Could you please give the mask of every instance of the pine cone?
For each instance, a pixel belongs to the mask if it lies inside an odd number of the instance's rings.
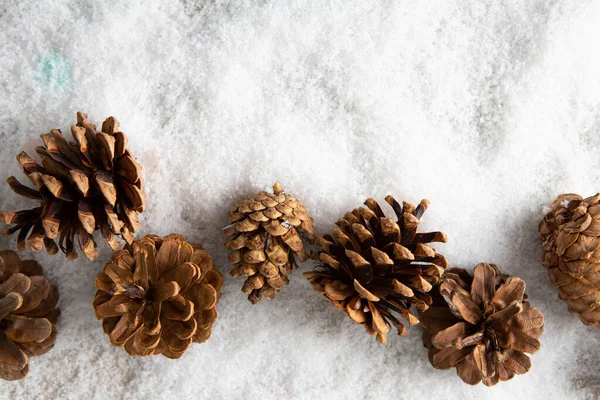
[[[211,255],[199,246],[189,244],[179,234],[172,234],[163,238],[153,235],[148,235],[122,250],[115,253],[102,272],[97,276],[95,285],[97,289],[94,306],[97,318],[102,320],[104,332],[109,335],[111,342],[117,346],[123,346],[130,355],[144,356],[160,354],[173,359],[179,358],[193,342],[202,343],[209,339],[213,325],[217,317],[216,305],[219,299],[223,276],[214,266]]]
[[[447,265],[447,259],[425,243],[447,241],[446,235],[440,232],[416,233],[419,222],[429,203],[426,199],[417,206],[404,202],[402,207],[391,195],[385,198],[392,207],[398,218],[396,222],[386,217],[375,200],[370,198],[365,201],[367,208],[361,207],[345,214],[337,223],[338,227],[332,233],[316,240],[316,244],[322,249],[315,257],[323,264],[304,274],[318,293],[322,294],[337,308],[345,312],[354,321],[365,326],[367,332],[375,337],[379,343],[386,344],[390,324],[396,327],[399,335],[407,335],[407,330],[394,313],[406,319],[410,325],[418,323],[418,318],[409,311],[413,304],[419,311],[425,311],[432,302],[428,293],[434,284],[438,283]]]
[[[0,251],[0,378],[11,381],[24,378],[29,373],[29,357],[41,355],[52,349],[55,343],[57,333],[55,325],[59,315],[59,311],[56,307],[59,298],[57,287],[49,283],[43,275],[43,270],[39,263],[33,260],[20,260],[19,255],[11,250]]]
[[[232,277],[247,276],[241,291],[248,294],[248,300],[255,305],[263,296],[271,300],[284,284],[288,284],[288,277],[297,267],[294,255],[298,256],[301,261],[305,261],[308,257],[304,249],[303,239],[313,241],[314,224],[302,203],[283,191],[277,182],[273,187],[273,193],[261,192],[247,199],[237,202],[231,209],[229,215],[230,225],[224,230],[229,239],[225,244],[225,248],[235,251],[228,257],[234,268],[230,272]]]
[[[600,326],[600,194],[584,199],[580,196],[575,194],[564,194],[557,197],[551,207],[551,211],[547,213],[539,225],[539,234],[543,241],[544,256],[542,261],[554,286],[559,289],[559,298],[566,301],[571,312],[577,314],[582,322],[587,325]]]
[[[421,322],[424,327],[423,342],[429,349],[430,362],[435,368],[444,369],[456,367],[457,373],[464,382],[475,385],[482,381],[488,387],[529,371],[532,363],[526,353],[536,353],[540,348],[540,337],[543,331],[544,318],[539,310],[530,306],[525,293],[525,282],[518,277],[502,274],[495,265],[481,263],[476,266],[473,277],[463,269],[454,268],[447,270],[438,288],[441,295],[434,297],[434,305],[421,315]]]
[[[78,258],[74,243],[77,237],[82,251],[89,260],[97,257],[96,244],[91,235],[98,229],[114,251],[121,247],[114,235],[120,236],[130,244],[133,239],[132,233],[138,229],[137,213],[143,211],[145,206],[145,195],[142,190],[141,167],[127,148],[127,137],[118,130],[119,122],[112,116],[103,121],[101,132],[96,132],[96,127],[88,122],[86,113],[77,112],[77,125],[71,127],[71,133],[76,143],[69,143],[56,128],[41,136],[45,147],[36,147],[36,154],[41,158],[42,166],[24,152],[18,154],[17,159],[26,175],[37,189],[33,189],[21,184],[13,175],[7,179],[10,188],[19,195],[40,201],[39,207],[17,212],[0,212],[0,221],[14,225],[4,232],[8,236],[18,231],[17,248],[24,251],[27,247],[38,252],[44,244],[49,254],[56,254],[59,246],[69,259]],[[54,242],[58,237],[58,246]]]

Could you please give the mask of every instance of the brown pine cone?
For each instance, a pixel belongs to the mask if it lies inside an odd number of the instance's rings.
[[[180,358],[192,343],[202,343],[210,338],[212,327],[217,317],[216,305],[219,299],[223,276],[214,266],[211,255],[199,246],[187,243],[183,237],[177,234],[172,234],[163,238],[153,235],[148,235],[122,250],[115,253],[102,272],[97,276],[95,285],[97,289],[94,306],[97,318],[102,320],[104,332],[109,335],[111,342],[117,346],[123,346],[130,355],[144,356],[160,354],[173,359]]]
[[[361,207],[345,214],[337,223],[338,227],[329,235],[317,239],[316,243],[322,250],[315,256],[322,264],[313,271],[304,273],[314,289],[325,296],[335,307],[343,311],[354,321],[365,326],[367,332],[376,337],[378,342],[385,344],[391,324],[396,327],[399,335],[408,335],[407,330],[395,314],[407,320],[410,325],[418,323],[419,319],[408,310],[414,305],[418,311],[425,311],[432,302],[428,292],[440,279],[448,263],[446,259],[425,243],[447,241],[446,235],[441,232],[418,233],[417,229],[421,218],[430,202],[424,200],[417,206],[404,202],[402,206],[390,195],[385,199],[393,208],[398,218],[396,222],[386,217],[376,201],[370,197],[365,202],[368,208]]]
[[[60,312],[56,306],[59,297],[57,287],[51,284],[43,275],[43,270],[39,263],[33,260],[20,260],[19,255],[11,250],[0,251],[0,378],[9,381],[22,379],[29,373],[29,357],[41,355],[53,348],[57,337],[56,324]]]
[[[539,225],[539,234],[543,241],[544,254],[542,261],[554,286],[558,288],[560,298],[567,302],[569,310],[577,315],[585,325],[600,326],[600,194],[584,199],[576,194],[564,194],[557,197],[551,207],[551,211],[547,213]]]
[[[530,306],[525,293],[525,282],[518,277],[502,274],[495,265],[481,263],[476,266],[473,277],[463,269],[454,268],[447,270],[438,288],[441,295],[436,297],[432,306],[420,316],[424,327],[423,342],[429,349],[430,362],[435,368],[444,369],[456,367],[458,376],[466,383],[473,385],[483,382],[487,386],[492,386],[501,381],[511,380],[515,375],[527,373],[531,366],[531,361],[525,353],[536,353],[540,348],[540,338],[543,331],[544,318],[539,310]]]
[[[226,248],[234,252],[228,257],[234,268],[230,271],[231,277],[243,276],[247,277],[241,290],[248,295],[248,300],[255,305],[263,296],[272,299],[277,291],[289,282],[288,277],[297,267],[294,255],[298,256],[301,261],[305,261],[308,257],[304,249],[303,239],[312,241],[314,237],[314,224],[302,203],[283,191],[277,182],[273,187],[273,193],[261,192],[247,199],[237,202],[231,209],[229,215],[230,225],[223,230],[229,239],[225,244]]]
[[[86,121],[87,115],[78,111],[76,125],[71,127],[71,133],[76,143],[68,142],[57,128],[41,135],[44,145],[36,148],[36,153],[41,160],[42,166],[24,152],[18,154],[17,159],[28,178],[35,186],[35,190],[23,185],[13,175],[7,179],[10,188],[19,195],[39,201],[39,207],[17,212],[0,212],[0,221],[14,225],[4,232],[6,236],[18,232],[17,248],[24,251],[27,247],[38,252],[44,245],[49,254],[55,254],[59,248],[71,259],[77,259],[76,240],[87,258],[92,259],[97,256],[96,245],[92,236],[95,230],[99,230],[114,251],[121,247],[115,236],[120,236],[130,244],[133,239],[133,233],[140,227],[136,215],[145,208],[145,195],[142,189],[141,167],[127,148],[127,136],[118,130],[119,122],[112,116],[103,121],[101,132],[97,132],[95,126]],[[58,237],[58,246],[54,242]]]

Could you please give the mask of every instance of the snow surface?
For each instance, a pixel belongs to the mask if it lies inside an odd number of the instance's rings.
[[[471,269],[480,261],[492,262],[526,280],[531,300],[547,317],[542,351],[532,357],[532,372],[492,388],[467,386],[451,371],[437,371],[430,366],[416,326],[407,339],[391,335],[387,346],[381,346],[311,289],[301,272],[313,266],[305,263],[275,300],[252,306],[240,291],[241,280],[226,279],[211,341],[191,348],[179,362],[160,357],[134,358],[109,343],[92,311],[93,279],[111,254],[105,244],[97,261],[68,262],[62,257],[27,253],[43,263],[60,288],[62,314],[57,345],[49,354],[32,360],[30,376],[18,383],[0,382],[1,399],[486,399],[599,399],[599,330],[582,325],[558,298],[540,262],[541,251],[536,229],[544,208],[561,192],[578,192],[587,197],[599,190],[600,114],[600,2],[591,0],[427,1],[114,1],[0,0],[0,127],[2,176],[22,176],[14,157],[20,148],[31,148],[38,135],[56,127],[67,130],[80,109],[98,124],[109,115],[116,116],[130,139],[130,147],[144,165],[149,207],[142,217],[142,234],[179,232],[210,250],[223,273],[229,270],[221,232],[230,204],[243,196],[270,187],[275,180],[304,202],[324,234],[338,217],[370,196],[382,201],[387,193],[414,203],[426,196],[432,203],[423,220],[424,228],[446,231],[450,243],[438,247],[454,265]],[[30,204],[0,185],[0,208],[12,210]],[[15,238],[1,238],[0,247],[13,247]]]

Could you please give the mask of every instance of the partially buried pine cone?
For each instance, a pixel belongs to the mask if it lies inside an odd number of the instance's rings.
[[[304,240],[312,241],[314,233],[314,225],[303,204],[292,196],[284,192],[277,182],[273,187],[273,193],[262,192],[236,203],[231,209],[229,215],[230,225],[224,230],[229,239],[225,244],[226,249],[233,250],[229,258],[233,268],[230,273],[233,277],[242,276],[246,277],[242,290],[253,304],[259,301],[263,296],[272,299],[277,291],[289,282],[288,277],[297,267],[295,256],[299,257],[300,261],[304,261],[309,257],[304,249]]]
[[[49,254],[55,254],[59,248],[71,259],[78,258],[75,248],[78,244],[87,258],[92,259],[97,256],[96,247],[92,234],[98,229],[114,251],[121,247],[115,236],[121,237],[131,244],[134,233],[140,226],[136,216],[145,208],[145,195],[142,189],[141,167],[127,148],[127,136],[119,130],[119,122],[112,116],[103,121],[101,132],[96,131],[96,127],[88,122],[86,113],[77,112],[77,125],[71,126],[71,133],[75,142],[68,142],[57,128],[41,135],[44,145],[36,148],[37,155],[41,160],[41,166],[25,152],[18,153],[17,159],[28,178],[35,186],[35,190],[23,185],[13,175],[7,179],[10,188],[18,194],[40,202],[38,207],[17,212],[0,212],[0,221],[14,225],[5,231],[6,236],[18,232],[17,248],[24,251],[27,247],[38,252],[44,244]]]
[[[97,276],[95,285],[97,289],[94,306],[97,318],[102,320],[103,329],[115,346],[123,346],[130,355],[145,356],[161,354],[172,359],[180,358],[192,343],[202,343],[209,339],[213,325],[217,317],[216,305],[219,299],[223,276],[214,266],[211,255],[199,246],[187,243],[181,235],[172,234],[162,238],[150,234],[135,242],[126,249],[115,253],[102,272]]]
[[[558,288],[560,298],[567,302],[569,310],[577,315],[585,325],[600,326],[600,194],[584,199],[576,194],[562,194],[556,199],[539,225],[539,234],[543,241],[543,264],[547,269],[550,278],[554,286]]]
[[[365,201],[366,207],[361,207],[345,214],[337,223],[338,227],[332,233],[316,240],[316,244],[322,249],[315,257],[322,263],[314,271],[304,273],[314,289],[325,296],[335,307],[343,311],[356,323],[363,324],[367,332],[385,345],[391,325],[395,326],[399,335],[407,335],[407,330],[397,317],[398,315],[407,320],[410,325],[418,323],[418,318],[408,310],[413,306],[420,311],[426,311],[432,300],[428,293],[440,279],[447,264],[445,257],[437,253],[428,243],[447,241],[446,235],[441,232],[418,233],[417,230],[421,217],[430,203],[425,199],[417,206],[404,202],[402,206],[390,195],[385,198],[392,207],[398,219],[395,221],[385,215],[376,201],[370,198]]]
[[[56,307],[59,298],[57,287],[51,284],[43,275],[43,270],[39,263],[33,260],[20,260],[19,255],[11,250],[0,251],[0,378],[11,381],[24,378],[29,373],[29,357],[41,355],[53,348],[57,337],[56,324],[60,312]]]
[[[525,353],[536,353],[540,348],[540,338],[543,331],[544,318],[539,310],[530,306],[525,293],[526,283],[518,277],[502,274],[495,265],[482,263],[477,265],[472,276],[463,269],[454,268],[447,270],[440,284],[435,290],[439,290],[439,295],[434,298],[434,305],[421,315],[421,322],[425,329],[423,339],[425,346],[429,348],[429,358],[434,367],[441,369],[456,367],[457,373],[464,382],[473,385],[483,382],[488,387],[529,371],[532,362]]]

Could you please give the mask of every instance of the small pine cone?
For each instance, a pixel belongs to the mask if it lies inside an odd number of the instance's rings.
[[[91,260],[97,256],[96,245],[92,235],[98,229],[114,251],[121,247],[115,236],[119,236],[129,243],[133,242],[133,234],[140,226],[136,216],[145,209],[145,195],[142,189],[141,167],[127,148],[127,136],[118,130],[119,122],[112,116],[103,121],[101,132],[97,132],[95,126],[86,121],[87,115],[77,112],[77,125],[71,126],[71,133],[75,142],[68,142],[57,128],[41,136],[44,145],[36,148],[37,155],[41,160],[41,166],[25,152],[18,153],[17,159],[26,175],[36,188],[32,189],[22,184],[13,176],[7,179],[10,188],[19,195],[39,201],[39,207],[15,212],[0,212],[0,222],[14,225],[4,232],[6,236],[18,232],[17,248],[21,250],[30,249],[38,252],[44,246],[49,254],[55,254],[59,248],[71,259],[77,258],[76,241],[87,258]],[[55,241],[58,237],[58,247]]]
[[[210,338],[212,327],[217,317],[216,305],[219,299],[224,276],[214,268],[211,255],[199,246],[189,244],[179,234],[172,234],[162,238],[152,235],[148,235],[122,250],[115,253],[102,272],[97,276],[95,285],[97,289],[93,305],[98,319],[102,320],[103,329],[115,346],[123,346],[130,355],[145,356],[161,354],[172,359],[180,358],[192,343],[202,343]]]
[[[518,375],[528,372],[531,366],[531,361],[525,353],[536,353],[540,348],[540,338],[543,331],[544,317],[539,310],[530,306],[525,293],[525,282],[518,277],[502,274],[495,265],[482,263],[477,265],[472,276],[463,269],[454,268],[447,270],[440,284],[435,290],[439,290],[438,296],[434,296],[434,304],[420,316],[424,327],[423,342],[429,350],[430,363],[436,368],[445,369],[456,367],[458,376],[466,383],[473,385],[483,382],[487,386],[492,386],[501,381],[507,381]]]
[[[234,252],[228,257],[234,268],[230,272],[232,277],[247,276],[241,291],[248,295],[248,300],[255,305],[263,297],[272,299],[284,284],[288,284],[288,277],[297,267],[294,255],[298,256],[301,262],[309,258],[304,249],[304,240],[312,241],[314,237],[314,224],[302,203],[282,190],[277,182],[273,187],[273,193],[261,192],[247,199],[237,202],[231,209],[229,215],[229,224],[224,230],[229,239],[225,244],[226,248]]]
[[[56,324],[60,312],[56,307],[59,297],[57,287],[51,284],[43,275],[43,270],[39,263],[33,260],[20,260],[19,255],[11,250],[0,251],[0,378],[9,381],[22,379],[29,373],[29,357],[41,355],[53,348],[57,337]]]
[[[376,337],[378,342],[385,344],[391,325],[395,326],[399,335],[408,335],[407,330],[397,317],[401,316],[411,325],[418,323],[419,319],[408,310],[414,305],[418,311],[425,311],[432,301],[428,293],[440,279],[448,263],[446,259],[426,243],[433,242],[447,242],[447,236],[441,232],[418,233],[417,229],[421,218],[430,202],[424,200],[417,206],[404,202],[402,206],[390,195],[385,198],[392,207],[397,217],[397,221],[387,218],[376,201],[370,198],[365,201],[367,208],[361,207],[345,214],[337,223],[338,227],[331,234],[317,239],[316,244],[323,250],[314,256],[322,263],[314,271],[304,273],[315,291],[323,295],[337,308],[343,311],[355,322],[363,325],[369,334]]]
[[[551,211],[547,213],[539,225],[539,234],[543,241],[544,254],[542,261],[548,272],[550,279],[559,292],[559,298],[567,302],[569,310],[577,315],[585,325],[600,326],[600,194],[584,199],[576,194],[564,194],[557,197],[551,207]]]

